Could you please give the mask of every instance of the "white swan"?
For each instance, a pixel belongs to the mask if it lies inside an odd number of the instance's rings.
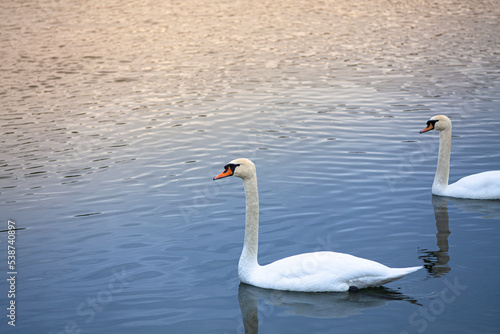
[[[263,288],[282,290],[309,292],[332,291],[345,291],[381,285],[398,279],[423,267],[391,268],[376,262],[346,254],[324,251],[291,256],[263,266],[259,265],[257,260],[258,248],[259,206],[256,169],[252,161],[245,159],[235,159],[225,166],[225,171],[214,177],[214,180],[234,175],[243,179],[246,201],[246,217],[244,243],[238,266],[238,274],[241,282]]]
[[[439,115],[431,117],[427,123],[427,127],[419,132],[424,133],[434,129],[440,132],[440,140],[437,167],[432,187],[432,194],[436,195],[460,198],[477,199],[500,199],[500,170],[484,172],[467,176],[450,185],[448,183],[449,176],[452,126],[451,121],[446,115]]]

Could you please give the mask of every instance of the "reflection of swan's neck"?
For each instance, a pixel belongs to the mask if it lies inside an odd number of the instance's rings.
[[[255,174],[248,178],[243,179],[244,189],[245,189],[246,207],[246,214],[245,233],[243,250],[240,257],[239,264],[239,272],[240,278],[244,277],[248,274],[248,270],[253,268],[258,265],[257,261],[258,247],[259,214],[259,203],[257,181],[256,175]]]
[[[433,193],[438,194],[444,190],[448,186],[449,172],[450,163],[451,141],[451,127],[440,132],[440,140],[437,167],[432,188],[433,189]]]
[[[434,207],[434,211],[436,223],[437,231],[436,238],[437,236],[437,245],[439,249],[439,252],[447,253],[449,249],[448,238],[450,234],[449,225],[449,219],[447,201],[442,198],[437,196],[433,196],[432,203]],[[449,258],[444,261],[438,258],[438,263],[439,264],[446,264]],[[445,262],[443,263],[439,263],[440,262]]]

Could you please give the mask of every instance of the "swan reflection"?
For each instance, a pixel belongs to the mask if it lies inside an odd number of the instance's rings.
[[[284,313],[288,315],[312,317],[313,318],[343,318],[361,314],[366,309],[380,307],[385,305],[392,300],[403,300],[412,303],[418,304],[416,300],[403,294],[387,288],[383,287],[363,289],[359,292],[343,292],[315,293],[280,291],[281,290],[264,289],[242,283],[239,286],[238,297],[244,325],[245,333],[258,333],[259,321],[259,315],[261,319],[272,316],[276,311],[276,307],[280,307],[285,309]],[[258,303],[259,299],[264,301],[259,307]]]
[[[500,200],[472,200],[468,199],[452,198],[444,197],[443,200],[445,200],[449,203],[456,207],[461,211],[465,213],[476,213],[481,214],[481,218],[486,219],[500,219]]]
[[[432,250],[422,249],[419,251],[422,255],[418,257],[424,261],[424,266],[430,275],[434,277],[441,277],[446,275],[451,270],[448,264],[450,258],[448,252],[449,250],[448,237],[451,233],[449,229],[448,202],[448,198],[432,195],[432,202],[433,205],[437,231],[436,235],[437,243],[437,250]]]
[[[436,235],[437,243],[437,250],[432,250],[422,249],[419,251],[422,255],[418,257],[424,261],[424,266],[430,275],[434,277],[441,277],[446,275],[451,269],[448,264],[450,259],[449,252],[448,236],[450,235],[448,208],[448,202],[455,206],[463,212],[470,213],[478,213],[483,214],[485,219],[496,219],[500,218],[500,201],[496,200],[477,200],[453,198],[432,195],[432,205],[433,205],[437,231]]]

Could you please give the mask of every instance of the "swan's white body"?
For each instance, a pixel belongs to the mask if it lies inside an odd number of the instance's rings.
[[[438,115],[433,117],[428,121],[428,125],[421,133],[435,129],[440,131],[440,140],[437,167],[431,191],[435,195],[460,198],[477,199],[500,199],[500,170],[496,171],[491,171],[470,175],[463,178],[452,184],[448,184],[450,164],[451,141],[452,129],[451,120],[447,117],[443,115]]]
[[[348,291],[351,286],[362,288],[378,286],[398,279],[422,267],[398,268],[390,268],[377,262],[342,253],[322,251],[324,252],[306,253],[285,258],[263,266],[257,264],[251,265],[244,261],[239,263],[239,277],[242,282],[259,287],[280,290],[309,292],[332,291]]]
[[[500,199],[500,171],[489,171],[467,176],[450,185],[444,186],[441,184],[433,184],[432,193],[436,195],[460,198],[477,199]]]
[[[405,268],[391,268],[379,263],[347,254],[326,251],[302,254],[285,258],[263,266],[259,265],[257,260],[258,248],[259,206],[257,182],[255,165],[249,159],[235,159],[226,166],[226,170],[213,179],[216,179],[232,175],[242,178],[245,190],[246,204],[246,217],[244,247],[238,264],[238,274],[241,282],[263,288],[282,290],[309,292],[332,291],[348,291],[351,286],[362,288],[378,286],[398,279],[421,268],[421,266]]]

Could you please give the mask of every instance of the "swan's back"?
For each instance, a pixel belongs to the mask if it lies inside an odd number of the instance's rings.
[[[351,285],[361,288],[381,285],[398,279],[422,267],[398,268],[390,268],[377,262],[342,253],[330,252],[324,252],[306,253],[282,259],[267,265],[258,267],[249,278],[239,278],[246,283],[266,288],[282,290],[312,292],[327,291],[347,291]]]
[[[460,198],[481,199],[500,199],[500,171],[489,171],[467,176],[450,185],[440,193],[434,193],[437,195],[447,196]]]

